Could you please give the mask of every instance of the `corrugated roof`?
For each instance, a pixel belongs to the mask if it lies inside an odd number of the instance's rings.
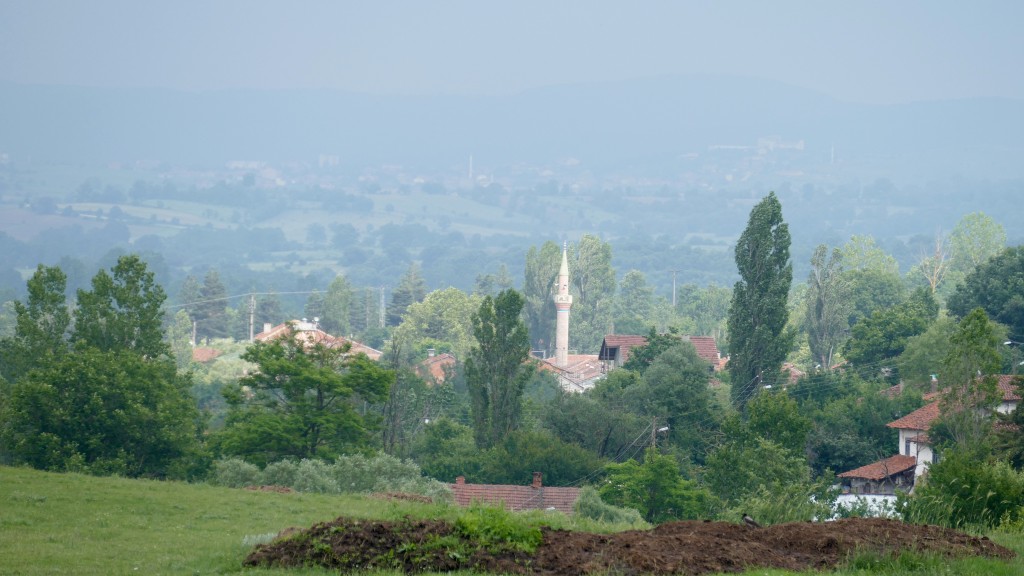
[[[916,466],[916,457],[912,456],[896,455],[837,475],[841,478],[860,478],[874,481],[878,481],[888,477],[911,469]]]

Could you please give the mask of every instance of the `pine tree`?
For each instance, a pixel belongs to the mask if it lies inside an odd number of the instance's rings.
[[[426,285],[418,267],[414,262],[401,280],[398,287],[393,291],[391,301],[386,310],[386,326],[396,326],[401,323],[403,315],[410,304],[422,301],[426,294]]]
[[[790,235],[782,216],[781,205],[773,192],[753,208],[746,228],[740,237],[735,249],[735,258],[741,280],[735,283],[728,321],[730,361],[729,368],[732,379],[731,397],[736,407],[742,409],[754,390],[761,386],[773,384],[779,376],[781,365],[793,342],[794,334],[785,329],[788,317],[787,298],[792,279],[792,268],[789,257]]]
[[[197,323],[197,339],[222,337],[228,335],[227,312],[227,292],[216,270],[210,269],[205,276],[200,291],[200,301],[195,304],[193,318]]]

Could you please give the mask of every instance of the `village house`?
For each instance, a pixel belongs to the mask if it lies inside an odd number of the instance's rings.
[[[290,337],[294,333],[296,337],[309,344],[321,344],[330,348],[337,348],[348,344],[352,345],[348,353],[355,354],[362,353],[372,360],[379,360],[384,353],[356,341],[331,335],[320,329],[315,321],[309,323],[305,318],[301,320],[295,320],[273,326],[269,323],[264,324],[263,331],[255,335],[254,339],[259,342],[270,341],[285,337]]]
[[[898,454],[838,475],[845,489],[854,494],[893,495],[898,490],[911,490],[916,480],[926,473],[929,465],[935,462],[937,457],[928,433],[932,424],[940,417],[940,393],[933,392],[923,395],[928,404],[886,425],[898,431]],[[1016,377],[1012,375],[1002,375],[998,377],[997,388],[1000,395],[1000,403],[994,408],[997,413],[1006,414],[1015,410],[1021,399],[1014,382]],[[893,394],[892,389],[883,392]]]

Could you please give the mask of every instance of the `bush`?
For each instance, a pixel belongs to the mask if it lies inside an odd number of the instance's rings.
[[[271,485],[288,487],[301,492],[332,493],[375,492],[402,492],[423,495],[439,502],[452,500],[451,490],[446,484],[424,477],[416,463],[380,453],[372,458],[361,455],[341,456],[333,463],[312,459],[304,459],[298,462],[284,460],[269,464],[261,471],[254,465],[237,458],[216,461],[210,482],[217,485],[232,487],[242,487],[254,485]]]
[[[802,482],[786,485],[780,485],[769,489],[763,486],[749,496],[739,505],[728,511],[724,516],[738,521],[744,513],[748,513],[764,525],[808,521],[822,521],[832,517],[838,490],[831,486],[830,478],[823,478],[813,482]]]
[[[579,517],[611,524],[627,524],[631,526],[638,526],[646,524],[639,511],[631,508],[620,507],[605,503],[601,498],[597,490],[591,487],[585,487],[580,490],[579,496],[574,506],[574,513]]]
[[[943,454],[943,458],[930,466],[925,481],[917,486],[912,497],[902,497],[897,504],[897,508],[908,522],[935,524],[952,528],[981,527],[989,528],[1004,524],[1012,525],[1020,520],[1022,507],[1024,503],[1024,474],[1014,470],[1006,461],[986,462],[961,449],[950,449]]]
[[[340,489],[332,473],[332,466],[320,460],[302,459],[297,468],[294,481],[290,486],[297,491],[319,493],[339,493]]]
[[[541,530],[536,526],[531,524],[527,517],[517,515],[501,508],[477,504],[472,506],[457,518],[455,528],[457,533],[461,536],[476,542],[489,551],[498,552],[505,550],[515,550],[533,553],[542,540]]]
[[[299,466],[293,461],[289,460],[284,460],[271,463],[264,468],[260,477],[260,484],[264,485],[293,487],[295,483]]]
[[[210,481],[213,484],[226,487],[239,488],[259,484],[261,472],[256,466],[238,458],[231,458],[229,459],[216,461],[213,466],[213,472]]]

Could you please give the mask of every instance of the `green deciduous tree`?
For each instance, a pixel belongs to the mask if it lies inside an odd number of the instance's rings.
[[[75,327],[72,339],[75,345],[91,347],[104,351],[127,350],[149,358],[156,358],[169,353],[169,348],[163,337],[162,323],[165,294],[161,286],[155,283],[154,275],[137,255],[121,256],[109,274],[102,270],[93,278],[91,291],[79,290],[74,318]]]
[[[622,277],[620,288],[615,307],[615,331],[620,334],[643,334],[654,324],[652,312],[654,299],[653,290],[647,283],[646,278],[642,272],[635,270],[631,270]]]
[[[1000,253],[1006,246],[1006,235],[1004,227],[982,212],[976,212],[963,216],[950,233],[949,239],[951,262],[950,272],[955,276],[954,280],[959,282],[976,268]]]
[[[992,413],[1001,397],[997,389],[998,376],[1001,366],[1001,358],[998,349],[1003,338],[998,327],[989,320],[983,309],[977,308],[963,319],[950,339],[949,350],[943,362],[939,380],[945,385],[940,406],[942,417],[935,435],[940,438],[944,437],[963,447],[976,448],[992,433]]]
[[[7,423],[2,433],[16,461],[38,468],[59,471],[83,471],[98,474],[184,478],[197,454],[196,424],[199,414],[189,393],[190,379],[177,374],[174,362],[170,358],[147,359],[129,350],[104,350],[87,348],[77,350],[51,365],[39,368],[13,387],[10,400],[5,405],[1,419]]]
[[[861,319],[853,326],[851,336],[844,348],[844,355],[865,377],[877,374],[880,368],[889,368],[894,366],[896,362],[890,362],[902,353],[909,338],[924,332],[937,317],[939,308],[930,290],[922,287],[917,289],[900,305],[874,312],[870,317]]]
[[[190,377],[179,375],[161,331],[163,291],[138,256],[121,256],[111,272],[101,271],[92,280],[92,291],[79,290],[74,327],[69,336],[73,348],[62,342],[66,317],[54,322],[54,316],[64,316],[61,271],[41,269],[30,283],[30,300],[23,310],[38,315],[42,322],[22,329],[27,337],[19,344],[39,349],[9,391],[0,416],[0,445],[6,446],[15,462],[53,470],[77,470],[100,474],[113,473],[131,476],[185,477],[191,462],[196,462],[198,412],[190,393]]]
[[[409,306],[400,325],[397,330],[405,340],[405,344],[414,353],[422,352],[422,347],[443,348],[461,359],[466,358],[475,342],[472,332],[472,315],[478,311],[482,300],[480,296],[468,295],[455,287],[429,293],[422,301]]]
[[[966,316],[974,309],[979,307],[985,310],[989,317],[1009,327],[1011,340],[1024,341],[1024,245],[1005,249],[994,257],[980,265],[967,275],[963,282],[949,298],[947,303],[950,313],[959,319]]]
[[[319,316],[321,325],[326,332],[338,336],[349,336],[353,332],[350,319],[354,309],[353,290],[347,279],[343,276],[339,275],[332,280],[326,292],[323,296],[323,306]]]
[[[493,446],[518,427],[522,409],[522,394],[534,368],[526,363],[530,349],[529,337],[525,323],[519,318],[525,301],[519,293],[512,289],[502,291],[495,298],[485,297],[478,310],[472,317],[473,333],[477,343],[471,350],[465,364],[465,374],[470,396],[475,438],[478,446],[484,448]]]
[[[248,348],[242,358],[256,365],[255,372],[239,380],[239,386],[225,393],[232,407],[218,442],[220,450],[225,454],[241,456],[255,463],[264,463],[285,458],[331,458],[349,449],[365,446],[377,424],[374,418],[357,409],[357,401],[383,402],[395,375],[361,354],[349,354],[348,347],[327,347],[321,343],[311,344],[298,336],[266,342],[257,342]]]
[[[854,236],[840,248],[844,270],[844,277],[848,285],[850,302],[852,307],[849,322],[850,327],[861,318],[870,316],[875,310],[888,308],[897,304],[904,299],[904,287],[895,258],[877,247],[872,236]]]
[[[678,342],[657,356],[643,375],[642,384],[633,392],[644,416],[657,417],[656,426],[668,425],[667,435],[672,444],[687,452],[693,460],[702,463],[710,446],[710,439],[715,431],[721,418],[713,402],[708,383],[710,374],[708,363],[698,356],[693,345],[687,342]]]
[[[707,518],[714,506],[714,499],[707,490],[699,487],[691,480],[687,480],[681,475],[678,463],[671,456],[661,455],[652,447],[645,452],[643,463],[632,460],[617,464],[610,464],[606,467],[607,477],[599,489],[602,500],[613,505],[637,509],[648,522],[658,523],[675,520]]]
[[[13,383],[34,366],[46,366],[66,353],[72,314],[67,305],[65,296],[66,278],[60,268],[39,266],[27,283],[28,294],[26,302],[14,301],[15,324],[13,336],[0,341],[0,376]]]
[[[806,303],[805,327],[812,358],[815,363],[826,369],[831,369],[834,355],[839,352],[848,335],[849,327],[848,321],[852,308],[850,300],[847,279],[843,275],[842,252],[836,248],[829,257],[826,245],[818,245],[811,260],[811,271],[808,278],[808,290]]]
[[[570,291],[574,297],[571,313],[571,347],[584,352],[597,353],[603,339],[611,327],[613,316],[613,304],[616,288],[616,275],[611,265],[612,257],[611,245],[592,235],[584,235],[577,244],[570,248],[569,259],[569,269]]]
[[[525,316],[531,338],[532,349],[545,350],[549,355],[554,351],[555,307],[552,298],[555,293],[555,284],[561,261],[561,248],[553,242],[547,241],[539,248],[531,247],[526,256],[523,291]]]
[[[806,451],[808,436],[812,427],[810,419],[801,414],[797,402],[783,391],[762,390],[751,399],[748,405],[748,420],[747,425],[750,432],[760,437],[774,442],[795,454],[802,454]]]
[[[761,386],[776,382],[783,362],[792,345],[794,334],[785,330],[788,317],[787,298],[792,279],[792,268],[789,257],[790,237],[788,226],[783,220],[781,205],[773,192],[753,208],[746,228],[740,237],[735,249],[735,258],[741,280],[735,284],[728,322],[730,359],[729,368],[732,379],[731,397],[735,406],[742,408],[754,390]]]

